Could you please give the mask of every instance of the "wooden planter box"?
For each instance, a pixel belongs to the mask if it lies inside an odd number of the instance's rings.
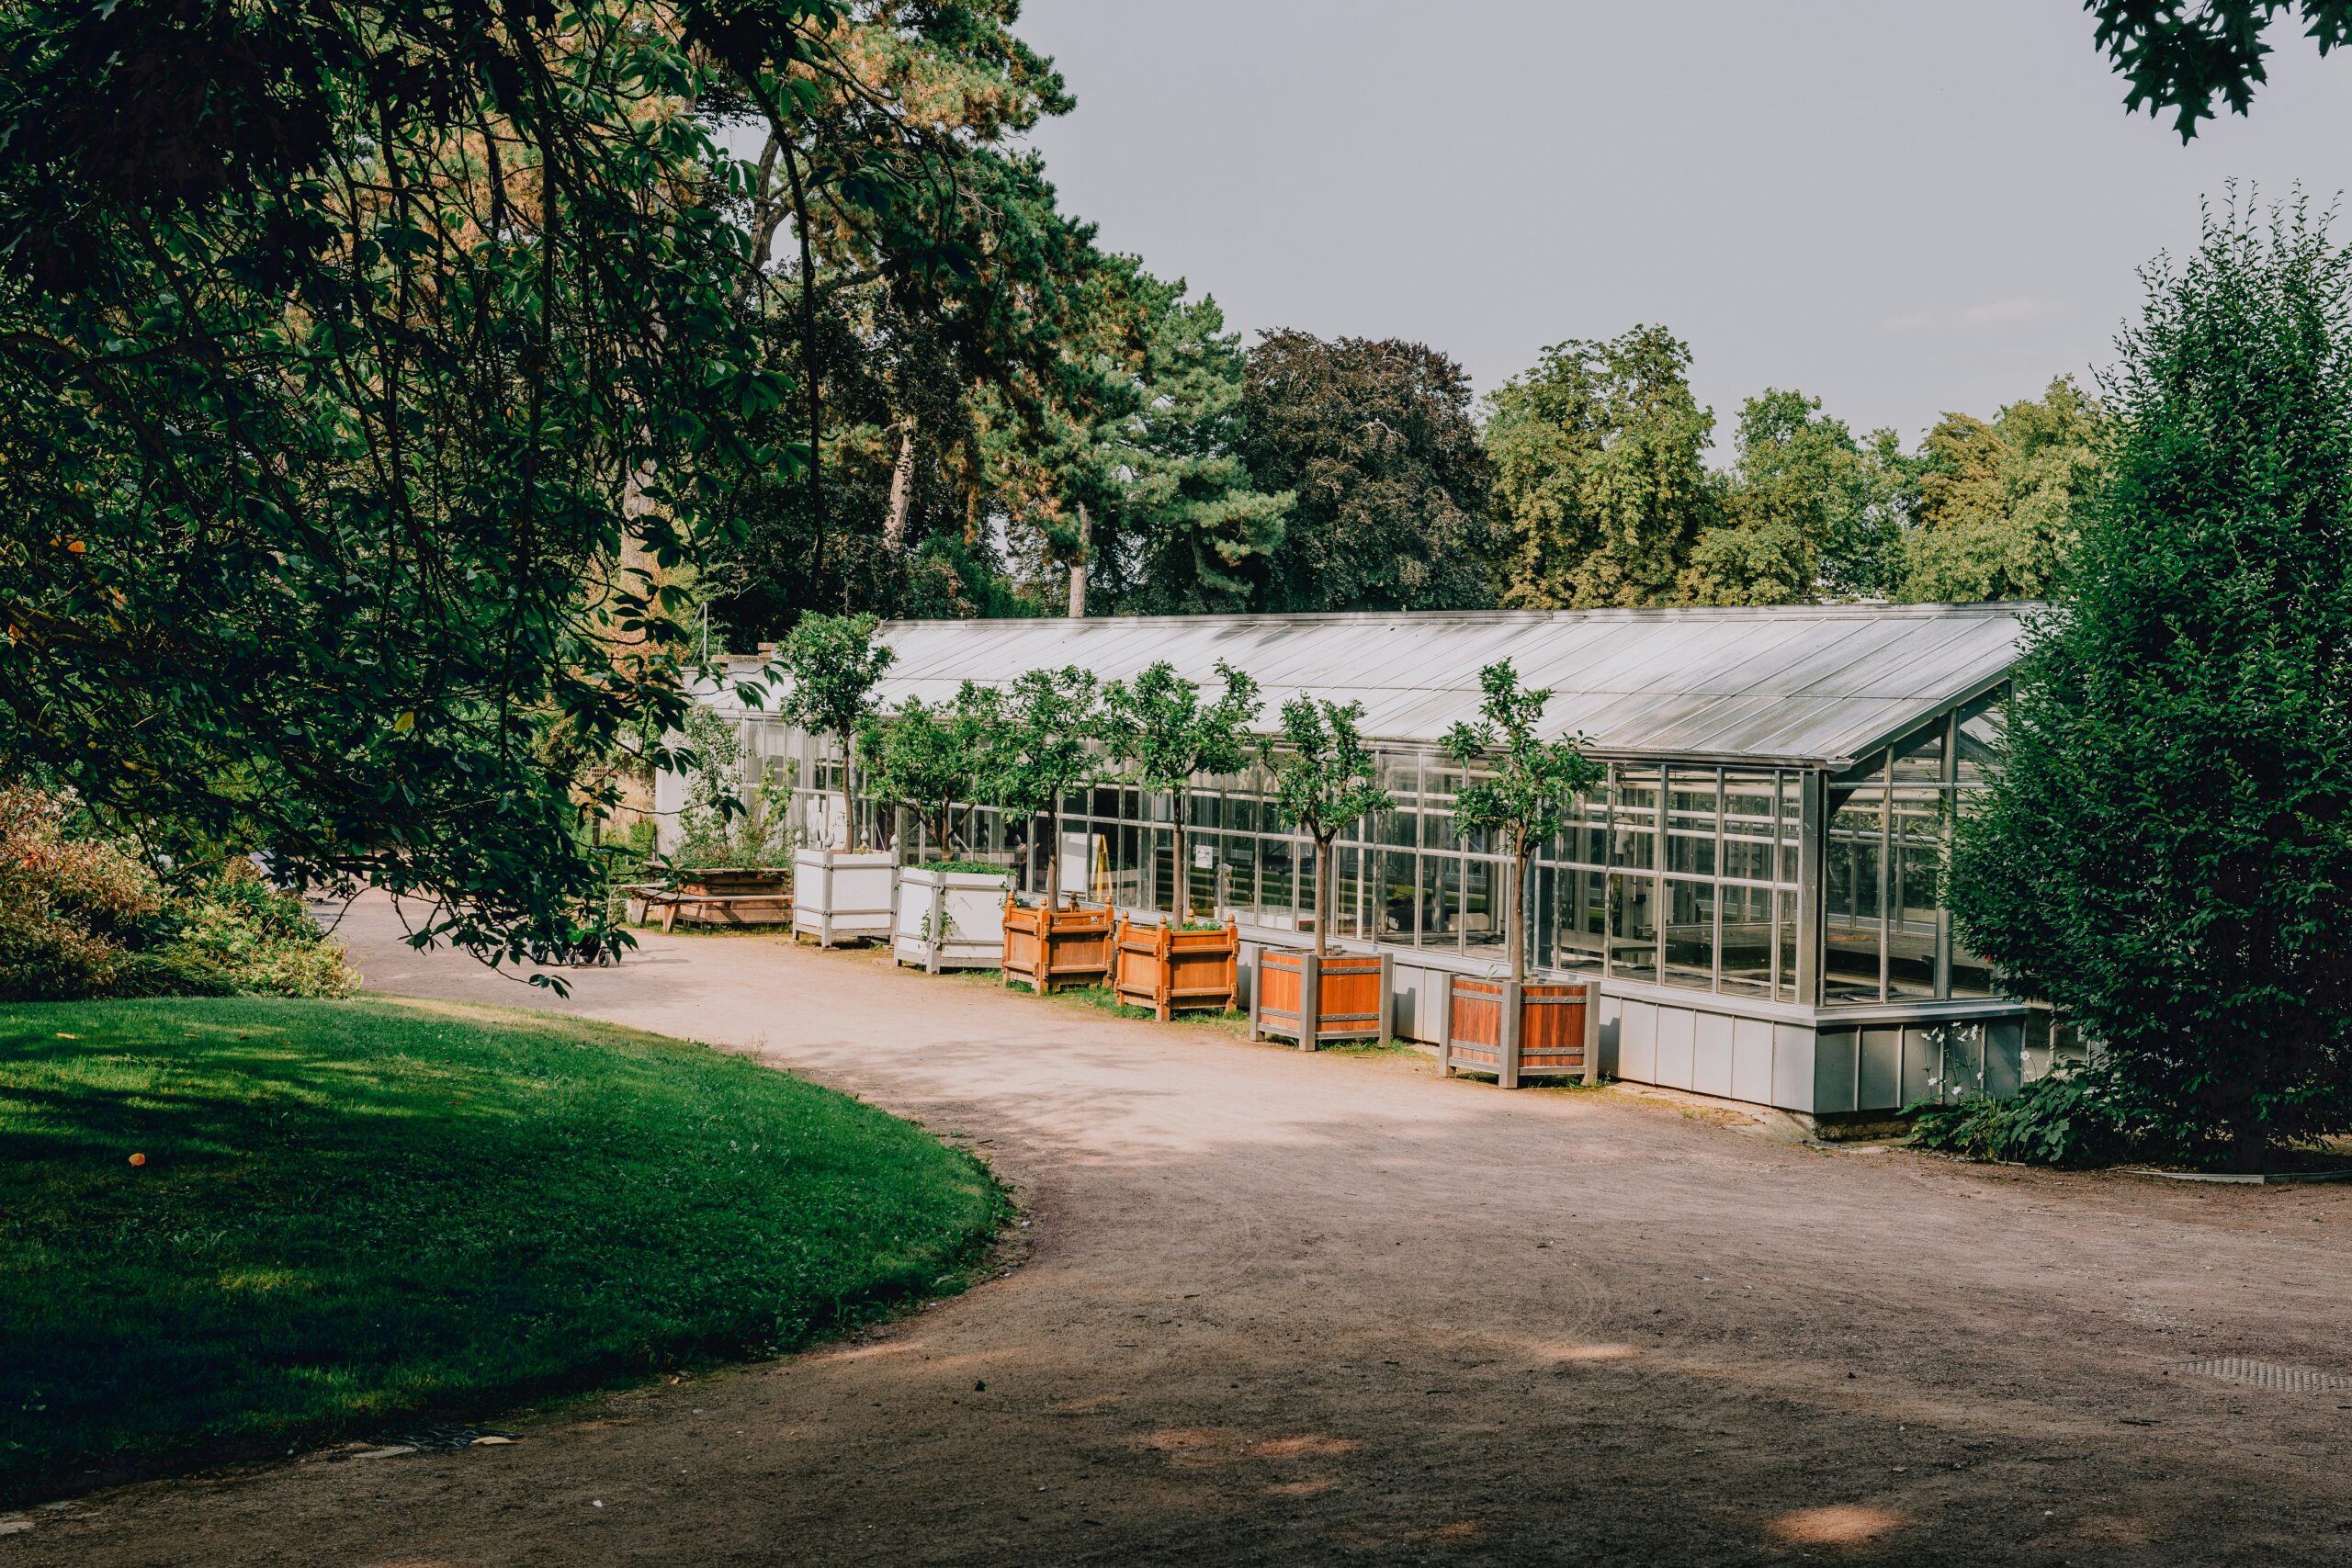
[[[718,867],[678,871],[674,887],[646,890],[644,897],[633,899],[632,918],[641,918],[658,908],[663,931],[671,931],[677,922],[735,926],[788,923],[793,918],[792,874],[787,867]]]
[[[894,924],[895,853],[888,852],[860,852],[805,848],[795,852],[793,928],[795,940],[811,933],[824,948],[842,940],[888,939]]]
[[[1001,916],[1003,939],[1002,972],[1005,984],[1023,981],[1042,996],[1059,987],[1101,982],[1109,972],[1114,925],[1112,911],[1104,908],[1051,910],[1042,907],[1023,907],[1008,895]]]
[[[892,953],[899,964],[919,964],[933,975],[946,969],[999,967],[1005,953],[999,909],[1010,888],[1010,874],[942,871],[934,867],[905,867],[899,872]]]
[[[1442,985],[1438,1015],[1442,1021],[1439,1053],[1441,1072],[1447,1076],[1463,1069],[1496,1074],[1499,1087],[1515,1089],[1525,1077],[1577,1077],[1589,1083],[1598,1081],[1600,998],[1598,982],[1540,983],[1449,976]]]
[[[1238,930],[1232,919],[1216,931],[1181,931],[1172,924],[1140,925],[1121,918],[1114,932],[1111,985],[1118,1001],[1128,1006],[1151,1008],[1163,1022],[1180,1009],[1207,1009],[1222,1012],[1233,1010],[1238,994]]]
[[[1392,1037],[1393,997],[1389,954],[1329,954],[1319,959],[1310,952],[1267,948],[1261,951],[1255,972],[1250,1010],[1250,1036],[1253,1041],[1272,1036],[1294,1039],[1301,1050],[1314,1050],[1324,1044],[1376,1041],[1385,1044]]]

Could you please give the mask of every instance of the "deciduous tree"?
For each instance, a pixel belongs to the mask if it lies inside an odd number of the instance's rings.
[[[857,740],[873,710],[873,693],[895,658],[894,649],[875,640],[877,622],[872,615],[806,615],[779,648],[777,663],[791,682],[781,711],[787,720],[806,730],[834,735],[843,747],[843,791],[852,848],[862,847],[857,786]]]
[[[1488,466],[1471,416],[1469,380],[1455,361],[1424,345],[1397,340],[1318,339],[1301,331],[1270,333],[1249,351],[1242,404],[1243,456],[1257,488],[1295,496],[1283,539],[1263,568],[1259,607],[1281,611],[1463,608],[1490,604],[1488,530],[1485,518]]]

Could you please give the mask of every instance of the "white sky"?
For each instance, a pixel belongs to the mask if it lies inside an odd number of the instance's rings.
[[[1693,345],[1695,389],[1726,436],[1741,399],[1770,385],[1800,387],[1860,430],[1892,423],[1911,442],[1947,408],[1980,413],[2106,361],[2117,327],[2141,298],[2135,270],[2160,251],[2194,243],[2199,200],[2235,176],[2282,197],[2296,181],[2324,205],[2352,182],[2352,59],[2321,61],[2289,28],[2275,28],[2271,82],[2245,120],[2224,116],[2185,149],[2166,124],[2121,110],[2122,85],[2091,46],[2091,20],[2070,0],[1027,0],[1018,31],[1059,63],[1080,106],[1035,137],[1068,209],[1100,222],[1102,241],[1217,297],[1234,327],[1421,339],[1462,360],[1483,391],[1532,363],[1542,345],[1659,321]]]

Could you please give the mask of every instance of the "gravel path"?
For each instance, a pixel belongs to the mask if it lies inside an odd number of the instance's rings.
[[[1001,1278],[854,1342],[716,1378],[630,1393],[515,1425],[512,1446],[257,1468],[96,1495],[0,1536],[0,1564],[741,1563],[1750,1562],[1811,1559],[1960,1564],[2352,1562],[2352,1388],[2281,1392],[2192,1374],[2183,1363],[2227,1356],[2352,1375],[2352,1190],[2219,1188],[1956,1166],[1904,1153],[1822,1153],[1628,1097],[1445,1083],[1421,1057],[1315,1057],[894,970],[879,953],[802,951],[770,936],[654,937],[619,970],[581,973],[570,1010],[752,1052],[975,1144],[1020,1190],[1026,1258]],[[463,960],[397,948],[389,907],[365,904],[347,926],[356,959],[381,990],[519,1005],[545,1000]]]

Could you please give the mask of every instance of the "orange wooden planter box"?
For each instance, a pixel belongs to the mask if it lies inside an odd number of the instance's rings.
[[[1525,1077],[1579,1077],[1588,1082],[1597,1081],[1599,1051],[1599,988],[1596,981],[1515,985],[1508,980],[1453,976],[1447,981],[1440,1015],[1443,1021],[1439,1051],[1441,1070],[1446,1076],[1462,1069],[1495,1074],[1501,1088],[1515,1089]]]
[[[1110,970],[1114,928],[1112,912],[1106,908],[1049,909],[1043,907],[1023,907],[1009,897],[1003,914],[1004,953],[1001,969],[1005,984],[1022,980],[1042,996],[1060,986],[1100,982]]]
[[[1170,924],[1139,925],[1120,918],[1113,944],[1112,988],[1121,1004],[1151,1008],[1163,1022],[1179,1008],[1231,1011],[1238,994],[1238,928],[1230,919],[1223,928],[1211,931],[1180,931]]]
[[[1318,958],[1313,953],[1268,948],[1261,951],[1255,972],[1250,1011],[1250,1036],[1253,1041],[1273,1036],[1295,1040],[1301,1050],[1315,1050],[1322,1044],[1375,1041],[1385,1043],[1392,1034],[1390,956],[1333,953]]]

